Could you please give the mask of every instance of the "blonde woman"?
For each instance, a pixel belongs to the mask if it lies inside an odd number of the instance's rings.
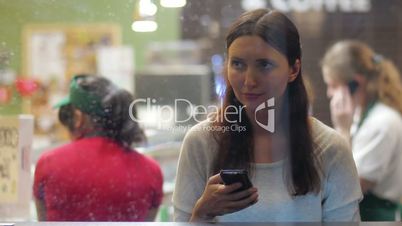
[[[391,61],[376,53],[367,45],[358,41],[346,40],[334,44],[326,53],[322,62],[322,69],[324,80],[327,85],[327,96],[331,99],[330,103],[331,117],[335,129],[348,139],[351,143],[354,158],[358,171],[362,190],[365,195],[363,200],[360,204],[360,211],[362,220],[378,221],[394,220],[398,204],[402,195],[402,88],[399,73]]]

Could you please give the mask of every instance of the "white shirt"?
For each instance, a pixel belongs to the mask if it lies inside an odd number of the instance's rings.
[[[376,103],[369,112],[366,118],[359,129],[357,126],[358,120],[355,121],[351,131],[352,137],[352,143],[353,157],[355,161],[359,176],[369,181],[376,183],[375,187],[371,191],[377,196],[399,203],[402,196],[402,119],[400,114],[392,108],[382,103]]]

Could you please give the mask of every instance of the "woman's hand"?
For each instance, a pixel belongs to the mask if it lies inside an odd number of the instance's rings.
[[[330,102],[331,119],[335,129],[348,139],[350,135],[350,128],[352,124],[353,120],[354,108],[352,98],[347,87],[348,86],[342,86],[335,92]]]
[[[257,189],[255,187],[246,190],[233,193],[243,185],[241,183],[237,183],[230,185],[222,185],[223,182],[219,174],[217,174],[209,178],[209,179],[203,194],[202,195],[195,204],[190,221],[207,221],[212,219],[216,216],[222,215],[235,212],[248,207],[256,203],[258,199]]]

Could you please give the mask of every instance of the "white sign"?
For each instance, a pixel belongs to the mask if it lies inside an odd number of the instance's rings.
[[[39,32],[34,34],[31,38],[30,42],[31,48],[30,56],[31,67],[29,72],[28,70],[29,75],[41,81],[49,82],[51,80],[57,78],[61,78],[64,76],[66,69],[66,65],[65,58],[63,54],[63,50],[65,43],[66,39],[65,35],[61,32]]]
[[[97,51],[97,70],[98,74],[108,78],[114,83],[120,87],[123,88],[132,93],[134,93],[134,53],[132,47],[128,46],[122,46],[118,47],[100,47]]]
[[[30,219],[30,207],[32,190],[31,175],[31,159],[30,159],[33,137],[33,116],[29,115],[21,115],[17,116],[0,116],[0,220],[7,221],[25,221]]]
[[[0,203],[17,203],[18,199],[18,188],[20,161],[19,149],[18,145],[19,135],[19,121],[17,117],[2,118],[0,120]]]
[[[344,12],[369,12],[371,9],[371,0],[270,0],[272,8],[284,12],[296,11],[297,12],[318,11],[324,10],[328,12],[337,12],[335,11]]]

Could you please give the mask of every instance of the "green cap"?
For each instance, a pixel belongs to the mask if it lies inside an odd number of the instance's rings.
[[[65,105],[70,104],[77,108],[83,112],[89,114],[94,114],[100,116],[104,116],[106,112],[104,110],[102,106],[102,102],[100,97],[89,92],[83,89],[79,86],[77,82],[78,80],[87,77],[83,75],[77,75],[79,76],[74,76],[70,84],[69,95],[53,106],[53,108],[59,108]]]

